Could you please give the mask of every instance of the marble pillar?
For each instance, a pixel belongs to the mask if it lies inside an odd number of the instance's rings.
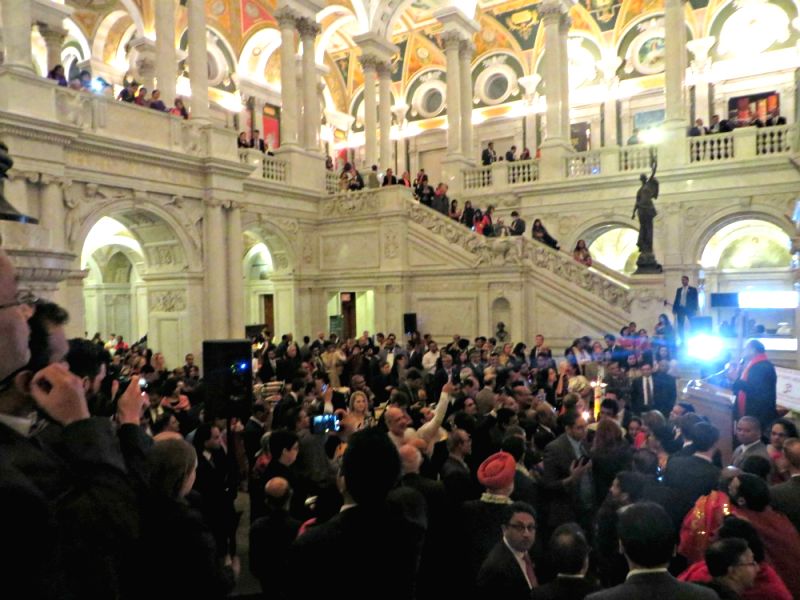
[[[473,130],[472,119],[474,88],[473,84],[471,63],[476,46],[469,40],[463,40],[460,45],[459,51],[460,99],[461,131],[461,153],[465,159],[474,162],[478,155],[473,146]]]
[[[375,87],[376,89],[376,73],[378,61],[376,58],[368,55],[362,55],[359,59],[361,63],[364,75],[364,120],[365,142],[365,166],[368,170],[373,164],[377,164],[377,113]]]
[[[208,63],[205,6],[205,0],[187,0],[188,18],[188,61],[192,96],[191,101],[191,116],[194,121],[208,121],[210,116],[208,96]]]
[[[0,0],[0,16],[3,22],[4,66],[28,72],[33,72],[32,59],[31,30],[32,26],[32,0]]]
[[[302,65],[303,77],[304,129],[304,146],[308,151],[320,152],[320,104],[317,89],[317,83],[318,79],[315,58],[315,40],[320,31],[320,27],[316,22],[309,19],[303,19],[298,22],[298,28],[303,45]]]
[[[447,121],[448,126],[447,133],[447,157],[454,157],[461,156],[462,151],[461,144],[461,104],[460,95],[462,82],[460,76],[460,47],[463,37],[461,33],[451,30],[442,34],[441,38],[445,45],[446,63],[446,91]]]
[[[296,15],[293,11],[284,8],[276,11],[274,15],[278,22],[281,34],[280,58],[281,62],[281,96],[282,100],[280,124],[281,146],[298,146],[298,114],[296,102],[297,92],[297,80],[295,59]]]
[[[568,144],[569,136],[568,62],[566,54],[566,40],[562,40],[569,28],[564,26],[564,21],[568,18],[563,12],[561,5],[557,3],[543,5],[540,9],[540,14],[545,30],[545,47],[543,61],[545,90],[547,107],[546,111],[547,131],[545,143],[557,143],[563,145]]]
[[[207,199],[205,205],[205,241],[204,245],[205,271],[206,335],[211,339],[227,339],[229,335],[228,318],[229,313],[227,288],[229,283],[226,274],[227,255],[225,245],[225,230],[222,203],[215,199]]]
[[[47,55],[47,66],[48,72],[56,66],[61,64],[61,52],[66,36],[66,31],[61,28],[53,28],[43,24],[38,24],[38,30],[45,43]],[[69,76],[65,72],[65,77]]]
[[[378,110],[380,139],[380,160],[379,165],[381,169],[392,168],[394,169],[395,165],[392,150],[393,144],[391,138],[392,108],[391,83],[391,72],[389,63],[380,63],[377,70],[379,83],[379,106]]]
[[[177,60],[175,44],[175,0],[160,0],[155,3],[156,57],[155,74],[162,101],[169,107],[173,106],[176,94]]]
[[[42,174],[40,182],[40,211],[39,218],[41,226],[49,231],[51,250],[61,250],[65,248],[65,232],[66,212],[63,195],[64,180],[50,175]]]
[[[687,105],[685,95],[685,82],[686,26],[684,16],[684,0],[665,0],[665,91],[666,97],[665,101],[666,109],[665,122],[678,127],[685,127],[687,123]]]
[[[229,315],[229,337],[233,339],[243,339],[245,335],[244,292],[243,261],[244,257],[241,206],[237,203],[232,201],[227,212],[227,254],[228,265],[227,272],[228,278],[227,282]]]

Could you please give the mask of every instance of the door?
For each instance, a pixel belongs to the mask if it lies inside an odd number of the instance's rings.
[[[263,304],[263,318],[262,322],[265,326],[268,333],[268,338],[270,339],[274,338],[275,333],[274,320],[274,294],[262,294]]]
[[[342,292],[340,296],[341,300],[341,312],[343,319],[343,338],[356,338],[356,300],[355,293],[351,292]]]

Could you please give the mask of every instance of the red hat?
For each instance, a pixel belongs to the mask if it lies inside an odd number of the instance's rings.
[[[477,474],[480,484],[491,490],[507,488],[513,483],[516,466],[516,462],[511,454],[504,452],[497,452],[485,460],[479,467]]]

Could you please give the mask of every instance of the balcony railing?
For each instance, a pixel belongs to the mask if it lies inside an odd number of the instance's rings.
[[[526,160],[524,161],[503,161],[494,163],[490,165],[467,169],[463,171],[463,186],[465,191],[481,189],[494,186],[513,186],[531,183],[539,180],[539,160]]]
[[[587,151],[573,154],[565,158],[566,168],[566,176],[571,177],[588,176],[601,174],[602,170],[601,151]]]
[[[619,150],[619,172],[640,171],[650,170],[653,160],[657,160],[657,146],[637,145],[622,147]]]
[[[736,154],[734,132],[729,132],[688,138],[689,148],[689,159],[690,163],[705,163],[731,160],[735,158]]]
[[[492,171],[492,166],[484,166],[480,167],[467,169],[463,171],[464,187],[465,190],[474,190],[492,186],[493,182]]]
[[[510,185],[535,182],[539,179],[539,164],[537,160],[527,160],[525,161],[518,161],[506,163],[508,175],[507,182]]]
[[[335,172],[326,172],[325,184],[326,186],[326,192],[329,194],[335,194],[339,192],[340,188],[340,179],[339,175]]]
[[[253,176],[261,178],[268,181],[273,181],[285,183],[288,181],[288,162],[263,153],[256,149],[243,148],[239,150],[239,158],[242,163],[254,166]]]
[[[790,153],[796,148],[797,142],[796,138],[797,134],[797,130],[795,126],[784,125],[761,128],[756,130],[756,155],[781,154],[786,154]]]

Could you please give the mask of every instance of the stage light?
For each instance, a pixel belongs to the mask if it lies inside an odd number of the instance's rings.
[[[800,294],[796,291],[745,291],[738,294],[739,309],[796,309],[800,304]]]
[[[651,145],[658,144],[663,140],[663,134],[662,130],[658,127],[652,127],[654,128],[645,129],[639,133],[639,137],[642,143]]]
[[[102,93],[109,84],[102,78],[96,77],[91,80],[90,87],[92,92],[98,93]]]
[[[687,356],[703,362],[711,362],[720,359],[725,349],[725,344],[722,338],[706,334],[699,334],[699,335],[689,338]]]

